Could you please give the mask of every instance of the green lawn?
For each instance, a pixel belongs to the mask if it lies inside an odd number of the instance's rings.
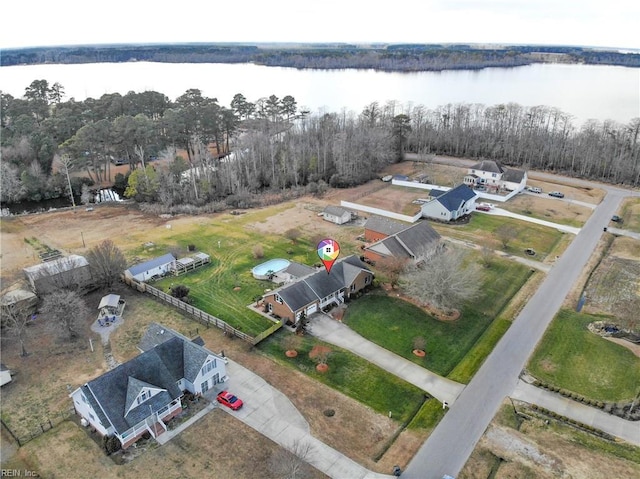
[[[562,310],[550,325],[528,364],[529,371],[539,380],[582,395],[590,399],[604,401],[619,401],[632,400],[640,390],[640,359],[627,349],[589,332],[586,326],[591,322],[604,319],[602,317],[580,313],[569,310]]]
[[[460,319],[450,322],[438,321],[419,308],[400,299],[379,294],[369,294],[351,302],[344,318],[344,322],[355,331],[375,343],[440,375],[447,376],[472,348],[501,310],[526,281],[531,273],[528,268],[505,260],[497,259],[491,267],[483,270],[485,275],[483,292],[481,298],[462,308],[462,315]],[[425,337],[427,355],[423,358],[419,358],[412,354],[413,339],[418,336]],[[475,361],[481,363],[485,356]],[[488,354],[491,350],[484,350],[483,354]],[[506,328],[499,328],[503,333]]]
[[[291,333],[284,331],[280,331],[258,344],[258,348],[281,363],[301,371],[307,375],[367,405],[376,411],[385,415],[391,412],[393,418],[401,422],[409,421],[423,402],[424,392],[418,388],[392,375],[363,359],[347,351],[330,344],[323,343],[309,336],[303,336],[302,344],[297,350],[299,354],[294,358],[285,358],[286,347],[283,340]],[[332,352],[327,362],[329,369],[327,373],[318,373],[315,368],[316,364],[307,356],[315,344],[325,344],[331,348]]]
[[[473,242],[481,245],[484,237],[485,242],[493,248],[503,250],[516,256],[529,257],[523,252],[527,248],[533,248],[537,254],[535,259],[541,261],[553,250],[564,234],[556,229],[507,217],[482,214],[472,214],[468,224],[464,226],[454,225],[433,225],[442,235]],[[507,224],[517,233],[516,237],[509,242],[505,250],[495,232],[500,226]]]
[[[168,277],[152,285],[168,293],[172,285],[182,284],[190,288],[189,296],[194,306],[221,319],[237,329],[255,336],[274,324],[259,314],[249,310],[246,306],[263,294],[266,289],[275,287],[272,282],[256,280],[250,272],[253,267],[270,259],[277,258],[284,258],[312,265],[317,259],[315,246],[310,245],[308,241],[300,239],[294,244],[290,241],[276,235],[270,236],[248,232],[241,228],[232,228],[222,225],[210,226],[192,234],[176,236],[173,240],[185,250],[189,244],[194,244],[197,250],[211,255],[211,264],[179,277]],[[252,251],[255,245],[261,245],[265,257],[258,259],[254,258]]]

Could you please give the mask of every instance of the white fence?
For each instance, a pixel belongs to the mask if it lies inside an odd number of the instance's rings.
[[[355,203],[345,201],[341,201],[341,206],[347,208],[359,211],[375,214],[381,216],[395,219],[406,222],[413,223],[422,217],[422,211],[418,212],[415,216],[410,216],[392,212],[385,210],[373,207],[362,205]]]
[[[452,189],[451,187],[442,186],[431,184],[426,184],[410,181],[394,180],[391,183],[394,185],[419,189],[426,190],[430,190],[435,189],[444,191],[448,191]],[[506,202],[517,194],[522,190],[515,190],[506,195],[497,195],[475,190],[474,190],[478,197],[487,200],[502,202]]]

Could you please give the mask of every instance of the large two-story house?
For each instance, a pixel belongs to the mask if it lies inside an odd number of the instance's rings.
[[[505,191],[521,191],[526,187],[527,177],[526,171],[514,168],[509,168],[504,166],[500,163],[492,160],[482,160],[469,168],[468,173],[464,178],[463,183],[471,188],[494,193]]]
[[[182,411],[182,396],[187,392],[198,395],[204,393],[218,383],[227,381],[226,362],[222,357],[209,351],[201,345],[172,330],[153,323],[142,339],[140,348],[144,350],[141,354],[77,388],[70,394],[76,412],[102,436],[116,436],[125,450],[147,432],[155,438],[167,431],[167,422]]]

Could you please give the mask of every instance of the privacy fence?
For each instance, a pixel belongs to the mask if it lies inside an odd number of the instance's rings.
[[[275,332],[282,327],[282,323],[278,320],[273,326],[254,337],[243,332],[233,327],[224,321],[176,298],[146,283],[139,282],[131,278],[124,277],[123,280],[129,286],[139,291],[152,295],[160,300],[169,304],[188,314],[201,323],[207,326],[214,326],[223,330],[225,334],[237,337],[255,345]]]

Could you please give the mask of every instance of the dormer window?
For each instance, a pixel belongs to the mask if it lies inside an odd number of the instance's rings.
[[[216,362],[217,361],[213,360],[205,364],[201,370],[203,376],[213,370],[216,366]]]
[[[141,392],[137,399],[137,403],[140,404],[142,403],[151,397],[151,394],[149,390],[145,390]]]

